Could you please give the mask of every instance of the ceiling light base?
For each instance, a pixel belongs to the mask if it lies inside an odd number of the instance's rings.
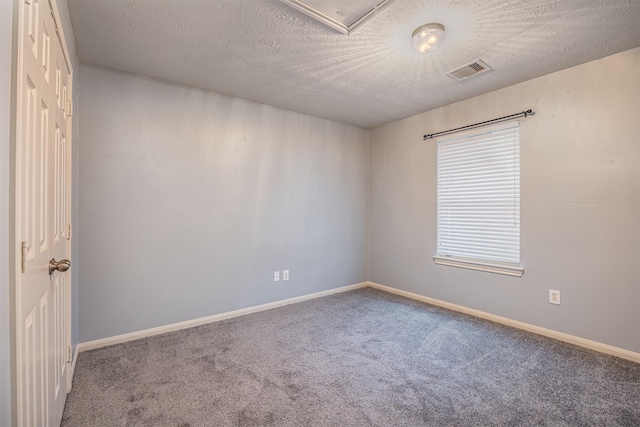
[[[418,53],[432,53],[439,49],[444,41],[445,33],[445,28],[442,24],[436,23],[429,23],[416,28],[412,34],[412,46]]]

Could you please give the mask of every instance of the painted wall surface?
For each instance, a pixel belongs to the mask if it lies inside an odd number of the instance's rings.
[[[100,68],[81,65],[80,82],[79,229],[79,339],[83,342],[234,310],[366,281],[367,267],[368,131],[352,126],[221,95]],[[273,271],[290,269],[290,281],[273,282]]]
[[[11,426],[11,358],[10,335],[10,268],[12,262],[9,255],[10,251],[9,229],[10,171],[10,130],[11,108],[11,64],[13,1],[0,1],[0,258],[2,264],[0,268],[0,426]]]
[[[370,260],[369,279],[374,282],[634,351],[640,351],[640,278],[639,274],[640,174],[639,170],[640,106],[640,48],[628,51],[558,72],[379,127],[371,131]],[[432,257],[436,251],[436,142],[422,140],[422,135],[511,114],[531,107],[537,114],[521,121],[521,262],[525,269],[524,277],[516,278],[434,264]],[[562,306],[548,304],[548,289],[560,289]]]

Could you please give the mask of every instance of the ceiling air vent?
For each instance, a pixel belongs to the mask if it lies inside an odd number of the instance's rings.
[[[477,60],[450,71],[447,75],[458,81],[461,81],[466,79],[477,74],[491,70],[493,69],[481,60]]]

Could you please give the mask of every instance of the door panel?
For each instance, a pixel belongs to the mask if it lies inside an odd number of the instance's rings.
[[[19,11],[19,35],[16,130],[16,237],[17,243],[16,314],[18,426],[40,426],[59,425],[70,382],[69,372],[70,320],[70,273],[55,271],[49,275],[49,260],[70,258],[69,226],[70,210],[70,146],[68,137],[72,123],[68,115],[66,98],[70,94],[71,70],[66,59],[49,1],[45,0],[21,0]]]

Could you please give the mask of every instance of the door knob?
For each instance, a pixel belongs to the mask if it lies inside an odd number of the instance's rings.
[[[55,270],[62,272],[67,271],[70,267],[71,263],[68,259],[64,259],[57,262],[56,262],[55,258],[52,258],[49,263],[49,273],[51,276]]]

